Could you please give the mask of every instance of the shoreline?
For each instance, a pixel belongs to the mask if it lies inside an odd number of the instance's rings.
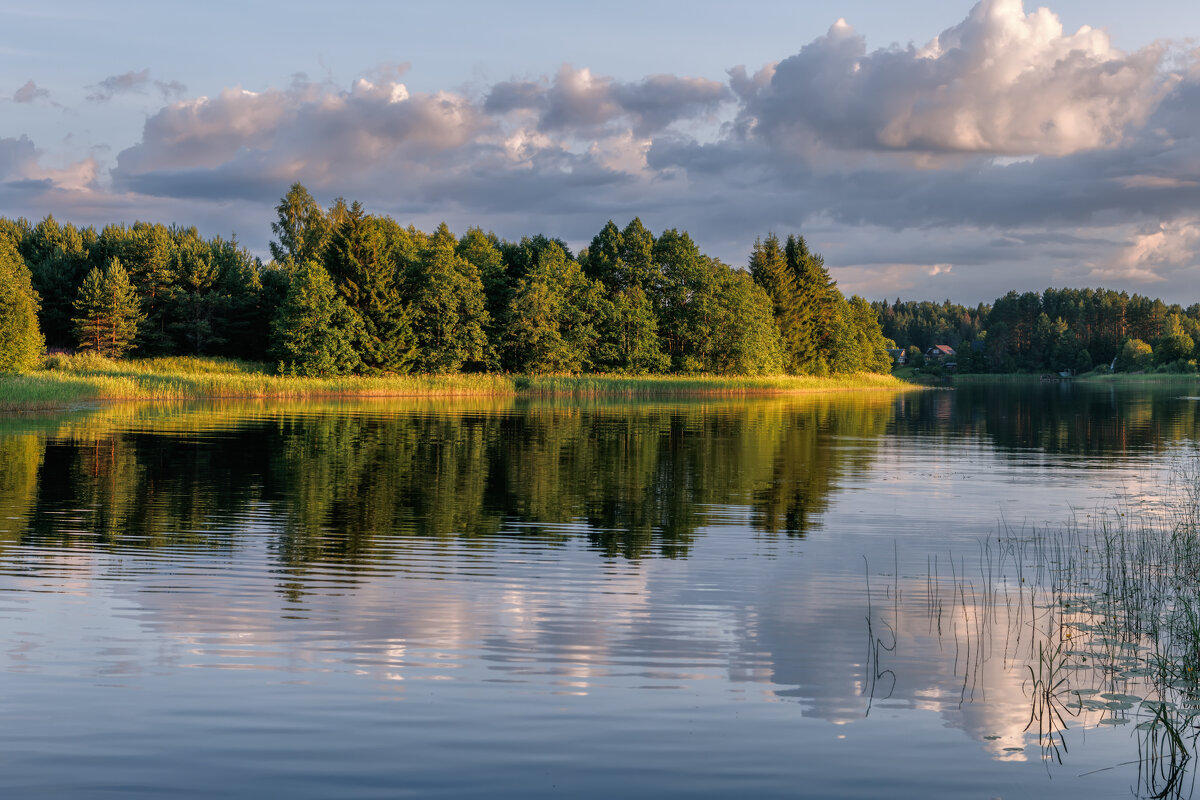
[[[29,373],[0,375],[0,412],[6,413],[56,410],[129,401],[183,401],[253,399],[277,400],[362,398],[560,397],[567,398],[612,397],[659,399],[674,397],[755,397],[865,391],[912,391],[927,388],[883,374],[863,373],[825,377],[807,376],[632,375],[596,374],[568,375],[516,375],[497,373],[467,373],[443,375],[361,376],[314,378],[270,375],[265,365],[216,359],[180,358],[111,361],[99,358],[54,356],[40,369]]]

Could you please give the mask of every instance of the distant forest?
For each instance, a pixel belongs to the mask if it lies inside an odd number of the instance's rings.
[[[981,304],[973,308],[951,303],[885,301],[872,303],[885,335],[903,347],[920,363],[919,354],[940,343],[956,348],[955,361],[957,371],[994,372],[1086,371],[1096,368],[1137,371],[1197,372],[1195,343],[1200,337],[1200,303],[1189,306],[1167,305],[1161,300],[1104,289],[1046,289],[1043,293],[1011,291],[990,306]]]
[[[0,297],[23,298],[22,313],[0,318],[0,335],[11,353],[88,349],[108,356],[217,355],[274,363],[285,374],[319,375],[473,371],[764,374],[768,373],[827,374],[890,370],[889,346],[874,310],[862,297],[845,298],[802,236],[768,237],[755,243],[745,271],[701,253],[688,234],[671,228],[656,236],[636,218],[621,229],[610,220],[577,256],[560,240],[538,235],[510,243],[476,227],[457,237],[444,224],[429,234],[339,199],[324,210],[302,185],[294,184],[276,207],[270,263],[263,262],[233,241],[201,238],[196,229],[145,223],[109,225],[100,230],[56,222],[0,219]],[[14,355],[0,369],[31,366]]]

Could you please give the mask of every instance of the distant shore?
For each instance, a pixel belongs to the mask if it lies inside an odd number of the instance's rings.
[[[888,375],[865,373],[824,377],[808,376],[619,375],[603,374],[525,376],[493,373],[314,378],[275,375],[267,365],[221,359],[183,358],[109,360],[95,357],[50,356],[41,369],[27,373],[0,375],[0,411],[48,410],[88,404],[135,400],[180,401],[214,399],[257,398],[295,399],[329,397],[515,397],[635,397],[657,398],[710,396],[715,397],[758,396],[868,390],[901,391],[921,388]]]
[[[928,386],[950,387],[961,384],[1035,383],[1040,382],[1077,382],[1093,385],[1158,383],[1200,383],[1200,374],[1161,372],[1121,372],[1113,373],[1094,371],[1064,378],[1056,373],[950,373],[939,375],[921,373],[910,368],[902,368],[895,373],[898,379]]]

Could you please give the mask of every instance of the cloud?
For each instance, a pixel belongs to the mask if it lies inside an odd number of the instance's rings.
[[[1105,32],[1085,27],[1066,35],[1058,18],[1046,8],[1025,14],[1021,0],[982,0],[959,25],[947,29],[922,48],[912,46],[867,52],[865,40],[841,19],[826,34],[775,66],[768,84],[748,86],[743,72],[734,76],[739,95],[746,99],[741,126],[778,149],[801,152],[812,147],[929,153],[1043,154],[1060,155],[1120,144],[1128,128],[1142,123],[1179,76],[1161,72],[1166,50],[1158,44],[1127,55],[1114,48]]]
[[[651,228],[687,228],[708,252],[740,265],[756,234],[804,230],[839,278],[866,295],[874,277],[881,290],[988,300],[1012,286],[1078,285],[1103,279],[1148,286],[1168,276],[1200,291],[1189,227],[1200,215],[1200,54],[1158,45],[1129,53],[1117,51],[1103,32],[1084,27],[1071,34],[1045,8],[1026,14],[1019,0],[986,0],[925,45],[869,51],[863,38],[842,21],[789,57],[755,68],[733,67],[724,82],[665,73],[627,82],[568,64],[543,77],[513,79],[461,91],[415,91],[401,81],[408,64],[382,65],[347,86],[297,73],[282,87],[250,91],[236,86],[209,97],[189,97],[182,83],[153,80],[148,70],[109,77],[93,88],[101,100],[122,92],[160,93],[166,105],[147,116],[139,139],[99,165],[81,160],[55,170],[42,168],[31,143],[0,139],[0,177],[6,153],[13,164],[7,190],[87,208],[171,209],[245,229],[248,209],[260,209],[258,232],[243,230],[247,243],[265,249],[271,205],[297,180],[326,201],[339,194],[415,224],[483,225],[511,238],[541,230],[584,245],[604,221],[640,215]]]
[[[106,77],[97,84],[89,88],[95,90],[85,98],[93,102],[106,102],[112,99],[115,95],[133,92],[143,92],[145,88],[150,82],[150,72],[148,68],[140,71],[130,71],[117,75]]]
[[[5,181],[17,178],[25,177],[29,168],[36,163],[38,153],[33,141],[23,135],[18,138],[0,138],[0,181]]]
[[[49,91],[43,88],[38,87],[32,79],[31,79],[13,93],[12,100],[16,103],[32,103],[40,99],[49,99],[50,95]]]
[[[167,82],[155,80],[154,83],[155,88],[160,92],[164,100],[168,100],[173,97],[181,97],[186,93],[187,89],[186,85],[176,80]]]
[[[1116,256],[1091,272],[1098,280],[1135,280],[1143,282],[1158,282],[1168,279],[1164,273],[1179,268],[1188,268],[1200,265],[1197,253],[1200,248],[1200,218],[1192,218],[1141,226]]]
[[[678,121],[696,119],[712,112],[733,96],[727,86],[711,80],[663,75],[653,75],[633,84],[596,76],[587,68],[577,69],[564,64],[552,82],[520,81],[502,82],[492,86],[484,102],[484,111],[495,115],[525,110],[536,112],[538,130],[545,131],[596,132],[612,124],[631,130],[639,137],[659,131]]]

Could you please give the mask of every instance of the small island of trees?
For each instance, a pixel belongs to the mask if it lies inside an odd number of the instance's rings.
[[[769,236],[754,243],[748,270],[731,267],[702,253],[687,233],[670,228],[656,236],[636,217],[621,229],[610,220],[577,256],[563,241],[538,234],[512,243],[475,227],[457,236],[444,224],[427,233],[339,199],[324,210],[302,185],[295,183],[277,205],[270,262],[264,263],[234,241],[201,238],[196,229],[137,222],[95,229],[56,222],[0,219],[0,369],[19,370],[35,367],[43,351],[93,351],[105,356],[215,355],[273,363],[281,374],[311,376],[473,372],[763,375],[770,374],[827,375],[890,370],[887,341],[874,311],[862,297],[845,298],[802,236]]]

